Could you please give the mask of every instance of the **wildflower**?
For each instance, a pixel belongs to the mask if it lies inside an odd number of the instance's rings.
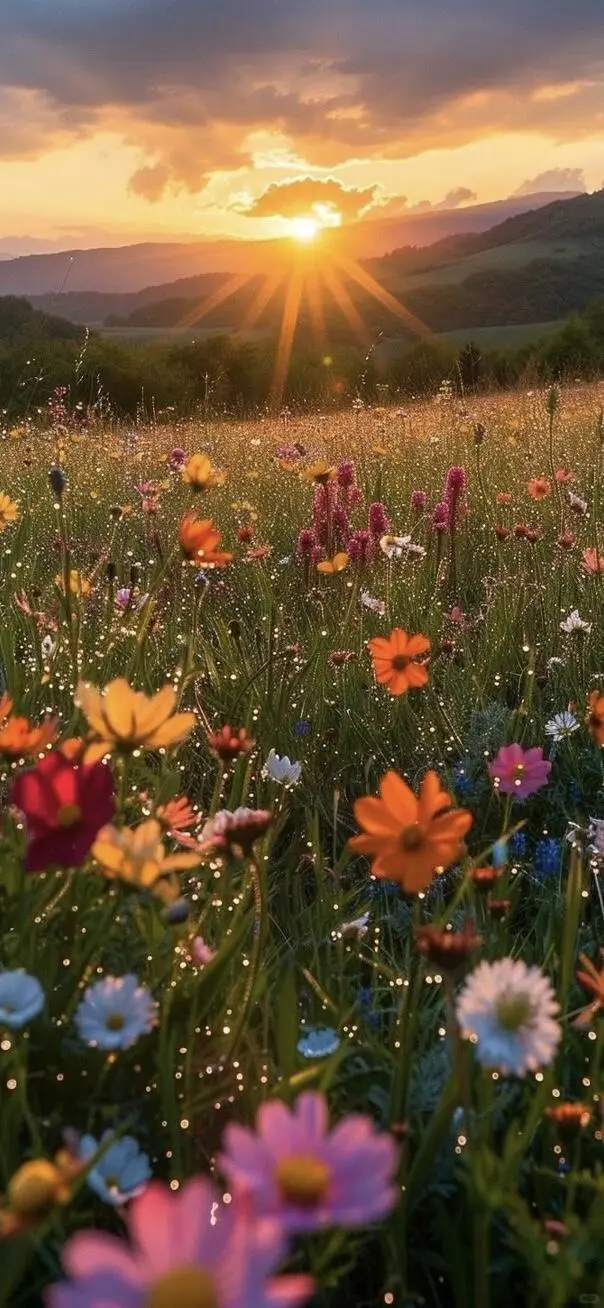
[[[264,835],[268,828],[272,819],[272,813],[267,810],[254,810],[244,807],[239,807],[233,811],[227,810],[220,810],[206,822],[201,833],[201,850],[206,851],[228,850],[237,857],[245,857],[251,854],[254,843]]]
[[[362,590],[359,597],[361,604],[372,612],[381,616],[385,615],[385,603],[384,601],[372,596],[367,590]]]
[[[114,598],[114,605],[120,612],[124,612],[129,607],[132,597],[132,589],[129,587],[121,587],[116,592]]]
[[[149,819],[133,829],[126,827],[119,830],[110,825],[102,827],[92,848],[92,855],[100,865],[105,876],[111,880],[118,880],[136,890],[149,891],[167,903],[173,903],[180,894],[177,878],[168,874],[198,865],[199,855],[192,853],[167,854],[162,841],[162,824],[154,819]]]
[[[81,598],[87,596],[91,591],[91,585],[89,581],[82,577],[79,571],[72,569],[69,573],[68,584],[70,592]],[[65,579],[62,573],[55,575],[55,585],[65,594]]]
[[[589,848],[590,852],[600,857],[604,857],[604,819],[600,819],[591,817],[589,821],[588,836],[590,843]]]
[[[53,743],[57,735],[57,720],[50,717],[37,726],[32,725],[26,717],[12,714],[13,700],[9,694],[3,694],[0,698],[0,756],[13,759],[34,757],[46,749],[49,744]]]
[[[342,924],[339,930],[339,934],[345,939],[361,939],[365,937],[368,931],[369,914],[368,912],[358,918]]]
[[[582,566],[584,570],[592,575],[604,571],[604,555],[599,555],[595,549],[584,549],[582,553]]]
[[[359,1114],[350,1115],[330,1132],[326,1097],[316,1090],[301,1093],[292,1109],[278,1100],[260,1105],[257,1117],[257,1133],[236,1123],[229,1123],[224,1132],[220,1166],[235,1194],[248,1197],[257,1216],[277,1219],[287,1233],[298,1233],[324,1229],[329,1226],[359,1227],[383,1217],[396,1203],[394,1176],[398,1151],[390,1134],[377,1132],[370,1118]]]
[[[129,974],[121,977],[110,976],[87,988],[74,1016],[74,1022],[79,1036],[86,1044],[104,1049],[123,1049],[132,1045],[143,1034],[149,1033],[157,1021],[157,1007],[148,989],[140,985],[137,976]]]
[[[560,485],[566,485],[573,481],[573,474],[570,469],[560,468],[555,471],[555,480]]]
[[[434,925],[428,924],[418,927],[415,933],[417,950],[429,960],[444,971],[454,972],[467,963],[471,955],[482,943],[482,938],[475,933],[470,921],[463,931],[457,932],[442,930]]]
[[[425,511],[428,501],[428,497],[426,492],[421,490],[414,490],[411,495],[410,504],[411,504],[411,508],[419,512]]]
[[[346,548],[349,559],[355,562],[366,564],[372,560],[374,553],[374,539],[369,530],[363,529],[359,529],[354,532],[348,540]]]
[[[338,552],[330,559],[318,562],[316,566],[318,571],[324,574],[336,574],[344,570],[348,564],[349,560],[349,555],[345,552]]]
[[[544,476],[540,476],[530,481],[527,486],[528,493],[534,500],[542,500],[548,497],[551,491],[551,484],[550,479]]]
[[[450,523],[450,515],[449,506],[446,501],[440,501],[433,507],[431,517],[431,525],[434,531],[441,533],[448,531]]]
[[[576,977],[582,987],[593,997],[591,1001],[574,1020],[573,1025],[581,1029],[586,1028],[591,1022],[593,1018],[604,1006],[604,949],[600,948],[600,957],[602,964],[599,970],[591,960],[584,954],[579,955],[579,960],[582,966],[581,970],[576,972]]]
[[[539,880],[543,880],[558,873],[560,869],[561,855],[561,843],[558,839],[551,837],[537,841],[534,856],[534,873]]]
[[[186,451],[181,447],[174,447],[170,453],[168,461],[170,468],[174,471],[181,471],[187,460]]]
[[[25,815],[28,843],[24,869],[29,872],[39,872],[54,864],[66,867],[78,867],[82,865],[100,828],[112,818],[115,810],[113,779],[110,770],[98,761],[83,766],[58,751],[51,751],[32,768],[20,774],[11,785],[10,799]]]
[[[514,535],[517,539],[526,539],[528,529],[525,524],[520,523],[515,525],[513,529]]]
[[[473,883],[479,891],[489,891],[499,878],[501,874],[502,869],[496,866],[486,865],[479,867],[475,867],[471,869],[470,876]]]
[[[537,542],[541,539],[541,535],[538,529],[527,526],[525,529],[525,538],[528,542],[533,544]]]
[[[48,1308],[98,1308],[110,1304],[117,1308],[276,1308],[285,1304],[295,1308],[311,1295],[315,1286],[308,1276],[273,1275],[286,1250],[283,1234],[277,1222],[250,1224],[234,1202],[227,1207],[220,1205],[218,1192],[207,1179],[195,1176],[175,1191],[157,1181],[151,1182],[126,1211],[131,1237],[130,1244],[105,1231],[77,1232],[64,1247],[63,1262],[69,1279],[53,1286],[48,1296]]]
[[[566,739],[575,731],[579,728],[579,723],[577,718],[571,713],[566,710],[557,714],[546,723],[545,728],[546,735],[550,736],[556,742]]]
[[[9,1180],[6,1195],[12,1216],[16,1217],[18,1224],[17,1229],[25,1227],[40,1221],[50,1213],[56,1204],[66,1202],[69,1196],[69,1188],[66,1184],[65,1172],[55,1163],[43,1158],[36,1158],[23,1163]]]
[[[496,502],[500,505],[509,505],[512,501],[512,497],[511,493],[507,492],[498,492],[496,496]]]
[[[216,951],[210,948],[201,936],[197,936],[189,944],[189,952],[192,962],[199,967],[205,966],[212,962],[216,956]]]
[[[123,677],[109,682],[104,691],[84,682],[78,684],[76,701],[87,720],[90,730],[87,759],[100,758],[110,752],[129,753],[136,749],[155,749],[172,747],[186,740],[195,726],[195,715],[191,712],[176,713],[177,698],[175,689],[169,684],[152,696],[134,690]]]
[[[567,491],[565,497],[571,510],[581,516],[586,516],[588,509],[588,504],[586,500],[570,491]]]
[[[115,1140],[106,1148],[93,1167],[86,1172],[86,1184],[105,1202],[113,1206],[121,1206],[142,1192],[152,1175],[149,1157],[143,1153],[134,1137],[127,1135]],[[91,1135],[83,1135],[78,1142],[77,1158],[86,1164],[113,1135],[113,1131],[106,1131],[99,1142]]]
[[[50,659],[53,655],[57,647],[57,642],[48,634],[43,637],[41,644],[41,650],[43,655],[46,659]]]
[[[299,532],[297,545],[298,553],[305,557],[310,558],[313,554],[317,546],[317,537],[313,528],[305,528]]]
[[[4,531],[8,525],[16,522],[18,518],[18,509],[16,504],[11,500],[9,496],[4,493],[0,493],[0,533]]]
[[[545,1108],[545,1114],[557,1129],[560,1136],[566,1138],[572,1138],[577,1135],[580,1130],[587,1127],[591,1119],[592,1111],[589,1105],[576,1102],[559,1102],[554,1105]]]
[[[376,539],[380,538],[389,532],[391,525],[384,505],[380,502],[374,502],[369,506],[368,517],[368,524],[371,535]]]
[[[338,466],[336,476],[339,485],[345,489],[352,487],[356,481],[356,474],[355,465],[352,460],[345,460]]]
[[[221,537],[210,519],[196,519],[192,513],[183,515],[179,529],[179,540],[185,557],[199,566],[210,567],[222,567],[228,565],[233,559],[232,553],[224,552],[217,550]]]
[[[374,876],[397,882],[406,893],[417,893],[426,889],[436,872],[450,866],[460,856],[464,837],[472,824],[472,816],[465,809],[452,809],[452,797],[441,787],[436,773],[430,770],[422,779],[418,798],[403,779],[391,770],[380,780],[380,798],[364,797],[356,801],[354,808],[356,820],[364,833],[351,838],[349,845],[354,851],[372,857],[372,872]]]
[[[213,487],[222,485],[227,481],[226,473],[213,467],[211,461],[207,455],[198,453],[191,455],[182,470],[183,480],[196,492],[201,492]]]
[[[302,768],[300,762],[291,762],[288,756],[279,757],[272,748],[262,770],[262,776],[290,788],[300,780]]]
[[[521,859],[525,857],[528,849],[528,840],[525,831],[516,831],[512,836],[509,843],[510,853],[513,859]]]
[[[336,477],[336,468],[328,463],[324,460],[317,460],[301,471],[300,474],[301,479],[307,481],[312,481],[319,485],[325,485]]]
[[[456,1002],[456,1014],[463,1036],[474,1042],[478,1059],[483,1066],[496,1069],[502,1074],[524,1077],[527,1071],[534,1071],[551,1063],[561,1037],[561,1028],[555,1017],[559,1010],[550,981],[536,966],[529,967],[522,961],[507,957],[493,962],[483,961],[468,977]]]
[[[237,539],[239,543],[247,543],[253,539],[254,527],[250,525],[239,526],[236,533]]]
[[[163,830],[168,833],[179,830],[185,830],[197,824],[198,816],[193,809],[187,797],[183,794],[156,808],[154,816],[161,825]]]
[[[39,980],[22,969],[0,971],[0,1029],[4,1027],[13,1030],[20,1030],[42,1011],[45,1001],[45,995]]]
[[[447,470],[444,493],[444,502],[448,505],[449,519],[449,525],[454,528],[457,512],[467,490],[467,477],[464,467],[455,464]]]
[[[329,1056],[336,1051],[340,1044],[340,1038],[334,1029],[326,1027],[311,1027],[305,1029],[297,1043],[297,1050],[304,1058],[315,1059]]]
[[[590,634],[592,628],[592,624],[586,622],[581,618],[577,609],[574,609],[560,624],[560,630],[567,634]]]
[[[426,553],[425,548],[412,541],[411,535],[399,536],[386,535],[381,537],[379,544],[382,551],[389,560],[396,559],[400,559],[409,556],[414,556],[422,559]]]
[[[508,538],[510,534],[510,529],[502,525],[497,524],[494,529],[498,540],[503,541]]]
[[[570,532],[566,531],[559,534],[557,538],[557,544],[559,548],[566,550],[570,550],[574,547],[576,542],[574,535]]]
[[[542,749],[535,747],[525,751],[519,744],[515,743],[501,748],[496,756],[488,765],[488,772],[496,788],[503,794],[514,795],[521,800],[529,796],[547,784],[552,763],[544,759]]]
[[[310,720],[304,719],[299,719],[294,725],[294,734],[298,737],[304,737],[309,734],[312,728],[312,724]]]
[[[418,688],[427,684],[429,678],[425,664],[415,661],[418,657],[427,653],[430,648],[430,641],[425,635],[409,635],[402,628],[394,628],[388,637],[375,637],[367,643],[372,656],[375,675],[378,683],[386,685],[392,695],[397,696],[405,693],[412,688]]]
[[[335,666],[341,666],[355,659],[356,655],[354,651],[344,650],[331,650],[329,656],[329,662]]]
[[[250,752],[256,743],[248,734],[245,728],[236,729],[227,724],[214,733],[208,733],[207,739],[211,751],[226,763]]]
[[[587,721],[590,732],[598,745],[604,746],[604,696],[599,691],[595,690],[589,694]]]

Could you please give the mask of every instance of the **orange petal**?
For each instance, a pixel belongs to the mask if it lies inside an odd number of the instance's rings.
[[[390,818],[395,819],[397,834],[403,826],[409,825],[417,821],[418,813],[418,806],[416,797],[406,782],[394,771],[390,770],[383,777],[380,784],[380,795]]]

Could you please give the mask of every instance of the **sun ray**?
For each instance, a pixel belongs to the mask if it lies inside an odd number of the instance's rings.
[[[349,293],[336,272],[332,269],[325,268],[322,273],[326,285],[333,298],[343,314],[348,324],[362,342],[366,344],[368,336],[368,329],[364,323],[360,314],[353,302]]]
[[[321,284],[317,270],[313,269],[307,276],[305,288],[311,327],[316,337],[321,344],[325,341],[326,333],[325,318]]]
[[[303,284],[303,274],[301,268],[297,268],[293,272],[289,282],[284,306],[271,395],[272,401],[275,405],[279,405],[282,400],[288,373],[292,350],[294,335],[299,313]]]
[[[241,330],[251,330],[256,324],[283,280],[281,273],[267,278],[265,282],[260,286],[246,312],[241,323]]]
[[[183,316],[178,325],[182,327],[187,327],[200,322],[244,286],[252,278],[250,273],[239,273],[232,276],[218,288],[206,299],[199,302]]]
[[[402,304],[389,292],[364,268],[354,259],[334,253],[334,259],[338,267],[386,308],[407,325],[414,334],[423,338],[428,338],[433,336],[431,329]]]

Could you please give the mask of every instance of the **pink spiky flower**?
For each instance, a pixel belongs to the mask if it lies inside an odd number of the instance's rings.
[[[531,748],[525,751],[519,744],[515,743],[501,748],[496,756],[488,765],[488,772],[496,787],[501,793],[515,796],[521,799],[528,797],[547,784],[552,764],[544,758],[542,749],[538,747]]]
[[[327,1100],[322,1093],[312,1091],[301,1094],[292,1109],[276,1100],[262,1104],[258,1112],[256,1132],[235,1123],[228,1124],[224,1134],[225,1147],[220,1157],[220,1165],[236,1197],[247,1197],[254,1213],[276,1218],[288,1233],[323,1229],[329,1226],[361,1227],[384,1216],[395,1205],[397,1197],[394,1181],[397,1159],[396,1145],[390,1135],[377,1132],[369,1116],[354,1114],[347,1117],[329,1131]]]

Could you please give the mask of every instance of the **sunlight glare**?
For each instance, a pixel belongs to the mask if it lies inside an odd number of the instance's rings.
[[[291,235],[297,240],[301,242],[306,243],[313,241],[320,230],[321,224],[318,220],[308,216],[303,216],[292,219],[290,225]]]

